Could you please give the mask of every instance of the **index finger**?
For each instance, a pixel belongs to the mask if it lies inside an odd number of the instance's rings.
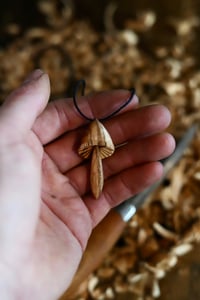
[[[82,117],[76,109],[73,102],[72,98],[67,99],[62,99],[50,102],[46,108],[43,112],[37,119],[33,127],[34,132],[36,133],[40,140],[43,145],[47,144],[60,136],[66,132],[74,129],[87,123],[88,121]],[[87,96],[80,97],[79,102],[79,107],[83,113],[92,118],[101,118],[110,114],[123,104],[130,96],[130,91],[124,90],[114,90],[112,91],[102,92],[95,94]],[[132,99],[128,105],[121,111],[124,112],[133,109],[138,103],[138,98],[135,94]]]

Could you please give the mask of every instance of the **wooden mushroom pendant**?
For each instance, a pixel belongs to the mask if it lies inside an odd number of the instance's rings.
[[[102,124],[96,118],[90,125],[87,134],[83,137],[82,142],[79,148],[78,153],[82,158],[86,159],[92,156],[91,161],[90,181],[92,193],[96,199],[99,198],[101,192],[103,188],[104,180],[102,163],[102,159],[106,158],[110,156],[114,153],[115,148],[111,138],[108,132]]]

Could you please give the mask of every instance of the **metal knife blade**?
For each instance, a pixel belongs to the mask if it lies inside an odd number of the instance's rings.
[[[188,146],[192,140],[197,130],[197,125],[195,124],[189,128],[178,143],[175,150],[172,155],[167,158],[168,159],[163,160],[163,164],[164,168],[163,175],[159,181],[144,190],[140,193],[128,199],[124,202],[116,207],[115,206],[115,210],[122,216],[123,221],[128,222],[136,212],[143,204],[148,196],[162,183],[168,173],[175,165],[180,159],[182,156],[185,150]]]

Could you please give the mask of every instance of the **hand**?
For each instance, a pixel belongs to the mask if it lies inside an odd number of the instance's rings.
[[[72,99],[63,99],[51,102],[47,104],[50,92],[48,76],[39,70],[35,70],[28,78],[22,86],[10,94],[0,109],[0,249],[0,293],[2,299],[33,299],[42,300],[57,299],[68,287],[77,268],[93,227],[98,224],[111,208],[158,180],[162,174],[162,164],[157,161],[171,154],[175,145],[173,137],[167,133],[161,133],[168,125],[170,121],[170,113],[166,108],[160,105],[155,105],[139,108],[136,95],[127,107],[116,116],[108,120],[104,124],[111,136],[115,145],[126,143],[121,147],[117,148],[113,155],[103,161],[105,181],[103,192],[98,200],[94,199],[89,192],[89,162],[83,163],[77,152],[87,121],[80,116],[73,105]],[[129,97],[129,92],[124,90],[104,92],[81,98],[79,105],[86,114],[92,116],[105,116],[121,104]]]

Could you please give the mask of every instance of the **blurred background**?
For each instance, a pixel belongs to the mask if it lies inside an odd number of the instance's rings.
[[[110,1],[102,0],[70,0],[8,0],[0,2],[0,101],[2,102],[7,94],[19,85],[29,72],[38,67],[48,72],[51,82],[51,99],[62,97],[71,96],[73,86],[78,79],[84,78],[87,84],[86,93],[109,89],[135,87],[142,105],[157,102],[167,105],[173,117],[169,130],[178,140],[189,126],[200,121],[200,0],[153,1],[141,0],[114,0]],[[200,135],[198,131],[192,144],[185,153],[181,161],[171,172],[161,188],[152,195],[150,200],[127,225],[126,229],[113,249],[108,254],[101,266],[83,282],[75,299],[129,299],[192,300],[200,299],[200,260],[199,256],[200,224]],[[155,223],[166,229],[169,235],[155,231]],[[169,238],[174,235],[175,239]]]

